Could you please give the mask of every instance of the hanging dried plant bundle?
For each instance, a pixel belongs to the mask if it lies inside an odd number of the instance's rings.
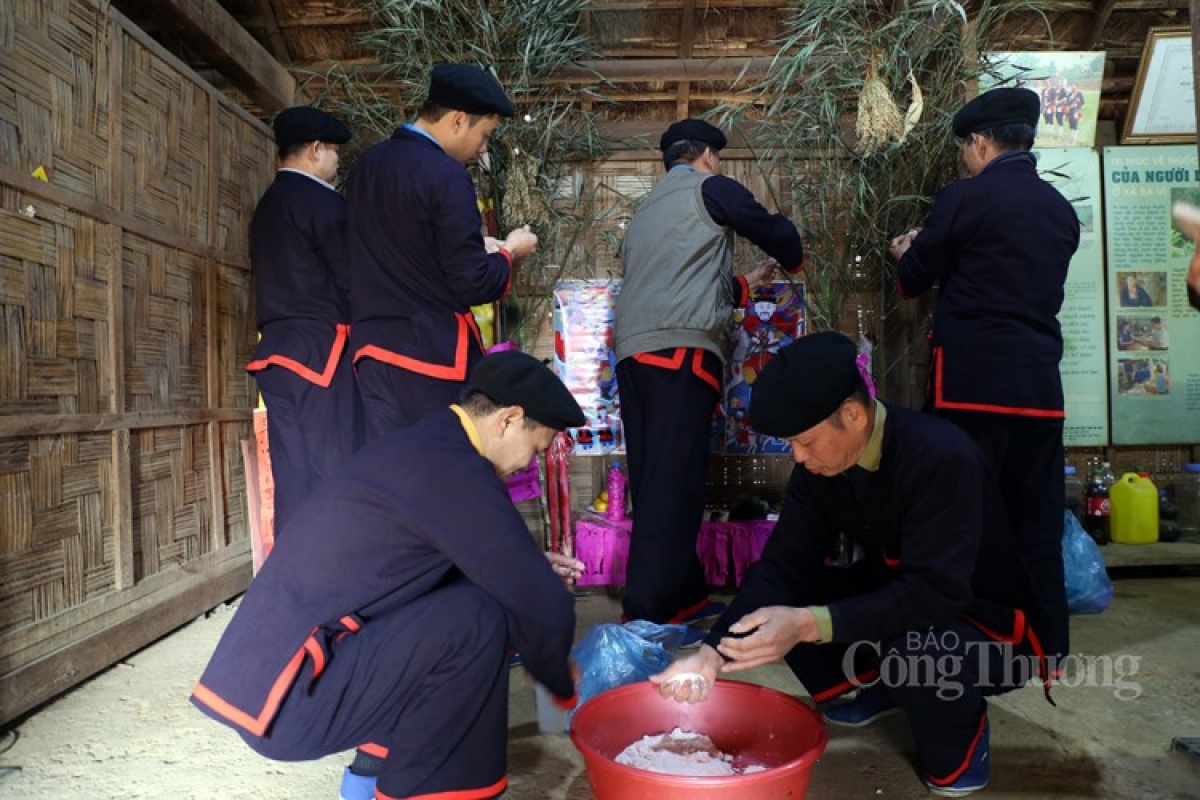
[[[893,141],[900,141],[904,135],[904,120],[887,86],[878,74],[877,56],[873,56],[868,66],[867,72],[859,98],[856,125],[859,152],[865,156],[870,156],[881,150]]]
[[[922,91],[911,69],[907,75],[911,90],[911,98],[909,106],[905,113],[903,129],[900,139],[902,144],[908,135],[919,122],[924,108],[924,100]]]
[[[504,215],[507,226],[532,225],[535,232],[544,232],[549,219],[548,206],[536,190],[539,172],[539,164],[537,158],[530,154],[518,150],[509,154],[508,166],[505,174],[504,191]]]

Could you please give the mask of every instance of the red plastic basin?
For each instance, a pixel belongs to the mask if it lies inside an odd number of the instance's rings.
[[[661,698],[656,686],[644,681],[603,692],[584,703],[574,715],[569,735],[584,758],[587,774],[597,800],[769,800],[805,797],[813,766],[827,745],[827,732],[818,714],[803,702],[773,689],[743,682],[718,680],[706,702],[692,705]],[[626,747],[645,736],[666,733],[676,728],[708,735],[720,751],[735,756],[734,764],[757,763],[768,769],[745,775],[713,777],[666,775],[625,766],[613,761]]]

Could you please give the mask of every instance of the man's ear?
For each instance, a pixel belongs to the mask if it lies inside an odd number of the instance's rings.
[[[513,426],[519,426],[523,423],[525,416],[525,410],[520,406],[506,406],[501,409],[498,415],[499,428],[501,434],[507,428]]]
[[[860,430],[864,428],[867,420],[866,410],[863,405],[855,400],[845,400],[839,410],[843,424],[849,427],[853,430]]]

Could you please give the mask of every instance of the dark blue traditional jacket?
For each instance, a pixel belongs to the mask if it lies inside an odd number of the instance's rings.
[[[1064,403],[1059,367],[1064,345],[1057,316],[1063,301],[1068,265],[1080,241],[1080,226],[1074,209],[1058,190],[1038,176],[1032,153],[1011,151],[995,158],[975,177],[951,183],[938,192],[923,228],[898,264],[898,288],[905,297],[915,297],[940,282],[940,292],[933,319],[929,404],[940,409],[1062,419]]]
[[[328,387],[348,338],[350,317],[349,272],[347,261],[347,224],[345,200],[338,192],[311,177],[292,170],[281,170],[258,203],[250,224],[251,260],[254,278],[257,327],[262,336],[246,369],[253,373],[273,365],[284,367],[319,385]]]
[[[319,487],[300,508],[286,538],[281,538],[244,596],[191,698],[208,715],[257,735],[266,735],[281,703],[307,659],[313,661],[314,682],[329,663],[339,657],[339,640],[369,625],[379,615],[404,614],[408,604],[452,580],[468,580],[488,592],[507,613],[509,642],[534,678],[563,699],[575,696],[568,665],[575,623],[573,599],[535,543],[494,466],[480,454],[458,416],[448,408],[414,425],[371,442]],[[396,649],[421,647],[421,641],[395,641]]]
[[[959,428],[939,417],[888,405],[879,468],[873,472],[858,466],[833,477],[817,476],[798,464],[792,472],[780,517],[759,561],[750,566],[739,594],[706,641],[716,642],[740,616],[767,605],[812,605],[811,587],[828,582],[815,579],[835,550],[838,534],[844,532],[860,550],[864,559],[855,567],[875,589],[851,597],[828,602],[836,642],[875,641],[967,617],[1005,638],[1022,638],[1026,611],[1037,625],[1036,597],[1028,574],[1005,522],[994,480],[974,443]]]
[[[470,307],[499,300],[507,294],[512,276],[511,256],[505,251],[489,254],[485,250],[475,188],[467,169],[427,136],[402,126],[388,139],[360,154],[346,184],[349,209],[353,320],[352,341],[353,359],[372,358],[433,378],[464,381],[469,365],[482,356],[482,345]]]

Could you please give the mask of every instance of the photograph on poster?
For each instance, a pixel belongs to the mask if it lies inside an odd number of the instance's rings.
[[[1136,307],[1161,307],[1167,305],[1167,273],[1160,271],[1139,272],[1118,270],[1116,274],[1116,286],[1119,306],[1123,308]]]
[[[1169,346],[1169,333],[1166,319],[1160,315],[1128,316],[1118,314],[1117,333],[1117,348],[1122,351],[1168,350]]]
[[[1170,254],[1172,258],[1190,258],[1194,248],[1192,236],[1182,228],[1179,220],[1174,215],[1171,220],[1170,235]],[[1182,186],[1180,187],[1172,187],[1170,195],[1172,208],[1178,203],[1186,203],[1200,208],[1200,186]]]
[[[1196,137],[1197,123],[1194,89],[1194,69],[1190,26],[1151,28],[1144,46],[1131,96],[1122,138],[1122,144],[1144,144],[1194,141]]]
[[[998,86],[1021,86],[1036,92],[1041,100],[1042,119],[1038,126],[1035,146],[1040,147],[1091,147],[1094,143],[1105,58],[1104,51],[1040,51],[1036,52],[992,52],[983,54],[984,74],[980,80],[980,92]]]
[[[1164,396],[1170,393],[1170,377],[1169,364],[1166,358],[1144,358],[1118,358],[1118,394],[1123,395],[1143,395]]]

